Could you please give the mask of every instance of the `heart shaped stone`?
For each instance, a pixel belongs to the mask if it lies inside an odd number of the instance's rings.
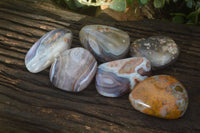
[[[95,58],[101,62],[105,62],[123,58],[126,57],[127,53],[128,53],[130,44],[130,40],[129,35],[125,32],[116,28],[108,26],[100,25],[89,25],[82,28],[79,34],[82,45],[92,53],[95,57]]]
[[[72,34],[70,30],[66,29],[56,29],[49,32],[39,39],[30,49],[26,55],[25,59],[25,63],[26,67],[30,72],[35,73],[39,72],[45,69],[50,66],[56,57],[61,54],[65,50],[70,48],[72,39]]]
[[[151,68],[150,63],[146,58],[142,57],[133,57],[131,58],[123,59],[109,62],[102,64],[98,67],[98,70],[96,76],[96,86],[97,90],[101,95],[109,97],[117,97],[125,94],[129,92],[135,87],[135,85],[149,76]]]
[[[179,54],[179,49],[176,43],[171,38],[163,36],[153,36],[146,39],[142,38],[135,41],[131,44],[130,51],[131,56],[136,57],[146,57],[151,63],[151,65],[153,69],[157,69],[165,67],[174,62],[177,58]]]
[[[161,118],[170,119],[176,119],[182,116],[185,112],[187,108],[188,104],[188,95],[186,90],[182,84],[177,80],[173,77],[165,75],[156,75],[158,76],[154,76],[150,77],[139,83],[129,95],[129,99],[133,107],[137,110],[146,114]]]
[[[97,62],[93,56],[88,50],[81,48],[75,48],[68,50],[64,51],[61,55],[57,57],[51,67],[50,74],[50,80],[56,87],[66,91],[74,92],[78,92],[84,90],[89,84],[92,80],[95,75],[97,67]]]

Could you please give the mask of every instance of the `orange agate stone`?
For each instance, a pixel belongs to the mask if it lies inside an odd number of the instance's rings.
[[[138,84],[129,95],[129,99],[133,107],[137,110],[146,114],[161,118],[168,119],[176,119],[182,116],[185,112],[187,108],[188,104],[188,95],[186,90],[182,84],[173,77],[165,75],[156,75],[158,76],[153,76],[146,79]]]

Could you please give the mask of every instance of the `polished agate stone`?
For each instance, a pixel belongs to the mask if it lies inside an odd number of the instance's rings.
[[[137,110],[146,114],[161,118],[168,119],[176,119],[182,116],[185,112],[187,108],[188,104],[188,95],[186,90],[182,84],[177,80],[173,77],[165,75],[158,75],[156,76],[150,77],[139,83],[129,95],[129,99],[133,107]]]
[[[121,30],[112,27],[101,25],[89,25],[82,28],[79,34],[80,38],[81,44],[92,53],[95,57],[95,58],[101,62],[105,62],[123,58],[126,56],[129,50],[130,40],[129,35],[125,32]]]
[[[57,57],[51,67],[50,74],[50,80],[56,87],[66,91],[73,92],[77,92],[81,91],[87,87],[92,80],[95,75],[97,67],[97,62],[93,56],[88,50],[81,48],[75,48],[68,50],[64,51],[61,55]]]
[[[123,59],[109,62],[102,64],[99,66],[97,71],[96,78],[96,86],[97,90],[101,95],[109,97],[117,97],[127,93],[135,87],[135,85],[149,76],[151,68],[150,63],[146,58],[142,57],[133,57],[131,58]]]
[[[162,68],[174,62],[177,58],[179,54],[179,49],[176,43],[171,38],[163,36],[153,36],[146,39],[142,38],[135,41],[131,44],[130,51],[131,56],[136,57],[141,57],[139,56],[145,57],[150,61],[153,69],[157,69]]]
[[[39,39],[30,49],[27,54],[25,58],[25,63],[26,67],[30,72],[35,73],[39,72],[45,69],[51,65],[55,58],[59,55],[64,51],[70,48],[72,39],[72,34],[70,30],[66,29],[56,29],[49,32]]]

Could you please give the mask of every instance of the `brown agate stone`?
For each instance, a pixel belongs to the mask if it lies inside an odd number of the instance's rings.
[[[129,99],[133,107],[137,110],[146,114],[161,118],[170,119],[176,119],[182,116],[185,112],[187,108],[188,104],[188,95],[186,90],[180,82],[178,81],[173,77],[165,75],[159,75],[157,76],[153,76],[146,79],[139,83],[133,90],[129,95]]]

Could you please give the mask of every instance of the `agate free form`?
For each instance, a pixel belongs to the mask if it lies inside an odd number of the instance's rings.
[[[98,67],[98,70],[96,76],[96,88],[99,93],[104,96],[111,97],[117,97],[127,93],[134,88],[136,84],[148,77],[150,75],[151,67],[150,63],[146,58],[142,57],[133,57],[131,58],[123,59],[109,62],[102,64]]]
[[[79,34],[82,45],[87,49],[95,56],[98,61],[105,62],[123,58],[126,57],[127,53],[129,52],[130,40],[129,35],[125,32],[121,30],[112,27],[101,25],[89,25],[82,28]]]
[[[177,58],[179,54],[179,49],[176,43],[171,38],[163,36],[153,36],[146,39],[142,38],[137,40],[132,43],[130,48],[131,56],[136,57],[141,57],[139,56],[145,57],[150,61],[153,69],[162,68],[174,62]]]
[[[94,77],[96,72],[97,67],[97,63],[95,59],[91,53],[87,50],[82,48],[75,48],[68,50],[64,51],[61,55],[57,57],[51,67],[50,74],[50,80],[56,87],[66,91],[74,92],[78,92],[81,91],[87,87]]]
[[[67,49],[69,49],[71,44],[72,38],[72,34],[70,30],[66,29],[56,29],[51,31],[46,34],[35,43],[30,49],[27,54],[25,58],[25,63],[26,67],[30,72],[35,73],[39,72],[45,69],[51,65],[56,57],[61,54],[61,53]]]
[[[139,83],[133,90],[129,95],[129,99],[133,107],[137,110],[146,114],[154,116],[161,118],[170,119],[176,119],[182,116],[185,112],[187,108],[188,104],[188,95],[186,90],[182,84],[177,80],[173,77],[165,75],[160,75],[156,76],[150,77]]]

